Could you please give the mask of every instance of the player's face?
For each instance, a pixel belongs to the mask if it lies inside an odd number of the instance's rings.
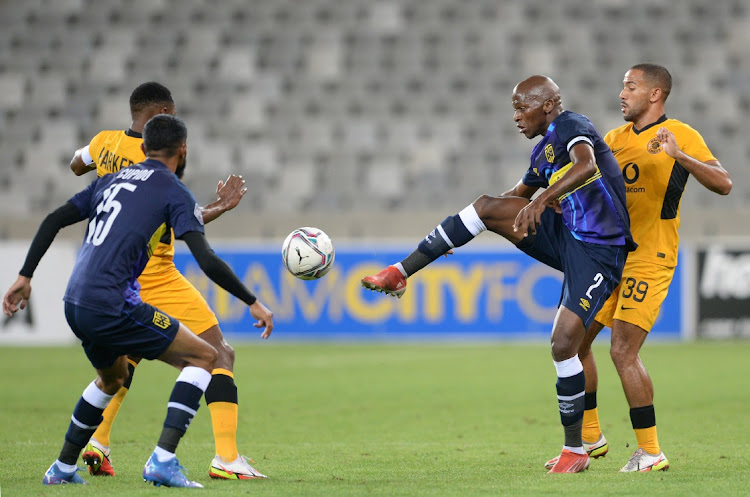
[[[620,93],[621,109],[623,113],[624,120],[631,122],[638,120],[649,108],[649,98],[652,90],[645,79],[642,71],[634,69],[628,71],[625,75],[623,82],[623,89]]]
[[[522,134],[530,139],[546,132],[548,126],[547,115],[544,111],[544,102],[540,102],[538,98],[531,97],[525,93],[515,92],[512,97],[512,105],[514,110],[513,119]]]

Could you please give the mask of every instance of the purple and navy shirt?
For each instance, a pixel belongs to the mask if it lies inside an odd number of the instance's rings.
[[[78,208],[82,219],[89,219],[88,228],[64,296],[63,301],[107,314],[119,315],[126,302],[132,305],[140,303],[138,278],[162,236],[173,228],[175,238],[180,238],[186,233],[192,231],[204,232],[201,210],[192,194],[173,173],[160,161],[149,159],[143,162],[99,178],[69,200]]]
[[[573,166],[569,152],[576,143],[586,143],[593,148],[597,167],[596,173],[578,188],[559,197],[564,223],[576,239],[587,242],[613,246],[626,245],[632,252],[636,247],[630,232],[630,221],[626,206],[624,181],[618,164],[610,149],[586,116],[564,110],[549,126],[545,135],[532,151],[529,168],[522,180],[526,186],[546,188],[553,184]]]

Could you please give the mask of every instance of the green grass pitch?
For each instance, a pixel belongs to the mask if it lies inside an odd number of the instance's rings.
[[[635,447],[626,403],[605,345],[595,348],[600,369],[599,407],[601,420],[611,448],[606,458],[593,461],[588,472],[576,475],[547,475],[542,463],[559,452],[563,441],[555,394],[555,372],[545,344],[275,344],[271,342],[236,346],[236,377],[240,398],[240,448],[271,479],[239,482],[211,481],[206,472],[214,451],[208,408],[202,407],[177,452],[190,477],[206,485],[203,495],[304,496],[407,496],[536,495],[655,496],[750,495],[750,342],[675,344],[647,343],[642,355],[654,381],[660,442],[672,465],[668,473],[618,474]],[[141,470],[158,437],[176,371],[161,363],[143,362],[113,430],[115,478],[85,478],[91,485],[73,488],[41,486],[42,474],[58,454],[74,403],[93,375],[80,347],[70,348],[0,348],[0,491],[3,496],[65,495],[132,496],[179,492],[173,489],[157,489],[142,482]]]

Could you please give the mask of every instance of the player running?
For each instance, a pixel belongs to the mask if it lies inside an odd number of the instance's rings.
[[[46,217],[36,234],[18,278],[3,298],[3,312],[9,316],[25,306],[31,294],[31,279],[38,264],[61,228],[88,219],[88,228],[64,296],[66,319],[82,345],[89,360],[97,371],[97,378],[84,391],[74,410],[59,457],[45,473],[43,484],[86,483],[77,473],[76,460],[102,419],[102,413],[128,377],[127,354],[163,361],[181,370],[169,399],[167,414],[159,441],[143,470],[144,480],[158,486],[203,487],[198,483],[187,479],[175,455],[176,449],[200,405],[200,401],[211,380],[218,352],[207,342],[198,339],[182,322],[139,299],[137,278],[155,249],[162,235],[170,232],[185,241],[204,272],[220,286],[247,304],[257,326],[264,329],[262,337],[267,338],[273,330],[272,314],[242,283],[227,265],[213,253],[205,237],[201,212],[192,194],[177,178],[176,173],[186,168],[187,130],[181,120],[171,115],[158,115],[145,125],[143,145],[147,160],[118,173],[98,178],[64,205]]]
[[[191,330],[218,350],[218,358],[205,397],[211,415],[215,444],[215,456],[209,466],[209,475],[214,478],[229,479],[250,479],[267,477],[254,468],[244,456],[239,455],[237,446],[238,398],[233,375],[234,351],[224,338],[215,315],[199,292],[174,266],[174,235],[169,231],[164,234],[138,281],[141,286],[141,296],[143,300],[180,320]],[[169,90],[160,84],[150,81],[137,87],[132,93],[130,99],[132,122],[128,130],[102,131],[93,138],[89,145],[77,151],[70,165],[75,174],[80,175],[95,169],[100,177],[144,160],[141,132],[146,122],[156,114],[175,114],[175,105]],[[82,456],[92,475],[115,475],[110,459],[110,434],[113,422],[130,387],[134,370],[140,358],[129,357],[130,376],[104,414],[104,421],[94,435]],[[220,182],[217,191],[217,201],[201,209],[204,222],[210,222],[237,205],[246,191],[242,177],[230,176],[225,185]],[[182,171],[178,171],[178,177],[182,177]]]
[[[583,368],[577,352],[587,328],[620,280],[627,253],[636,247],[630,234],[623,179],[613,155],[587,117],[563,109],[559,89],[551,79],[543,76],[533,76],[517,84],[513,92],[512,101],[516,125],[527,138],[544,137],[533,149],[529,168],[521,181],[512,189],[498,197],[482,196],[456,215],[447,218],[430,233],[405,260],[361,281],[366,288],[398,296],[405,292],[407,278],[453,248],[463,246],[484,230],[490,230],[503,236],[532,257],[564,273],[562,295],[552,331],[552,353],[558,379],[556,384],[560,416],[566,437],[560,457],[549,473],[578,473],[588,468],[589,458],[583,447],[581,435],[585,382]],[[539,196],[530,200],[539,188],[546,188]]]
[[[672,77],[665,67],[654,64],[637,64],[626,72],[619,97],[624,118],[628,123],[609,132],[604,139],[613,151],[626,183],[626,197],[633,235],[640,247],[629,255],[623,273],[622,282],[602,308],[589,328],[579,352],[586,378],[586,389],[583,434],[584,447],[593,458],[605,455],[609,448],[599,423],[596,395],[598,380],[591,344],[604,325],[612,328],[610,355],[618,372],[630,410],[631,423],[639,446],[621,472],[643,472],[669,469],[669,463],[658,441],[653,401],[654,393],[653,384],[639,355],[639,351],[653,326],[672,280],[677,262],[679,238],[678,234],[680,201],[689,175],[693,175],[703,186],[718,194],[727,195],[733,187],[729,175],[713,155],[698,132],[686,124],[666,117],[665,102],[671,90]],[[544,465],[549,468],[556,462],[556,457]]]

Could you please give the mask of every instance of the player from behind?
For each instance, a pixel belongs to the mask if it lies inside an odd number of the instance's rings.
[[[626,72],[619,97],[624,118],[628,123],[609,132],[605,137],[619,164],[626,184],[627,207],[631,218],[631,230],[639,248],[628,256],[620,285],[604,305],[589,328],[579,351],[586,377],[586,387],[583,435],[584,446],[591,456],[598,457],[608,453],[608,443],[600,428],[596,398],[598,379],[596,366],[591,348],[592,342],[604,326],[612,327],[610,355],[618,372],[630,410],[631,423],[639,446],[621,472],[643,472],[668,469],[669,463],[658,441],[655,416],[653,384],[639,355],[639,351],[653,326],[672,280],[677,261],[679,238],[678,234],[680,201],[688,178],[691,174],[705,187],[718,194],[727,195],[733,187],[729,175],[713,155],[698,132],[689,126],[675,119],[668,119],[665,113],[665,102],[671,90],[672,77],[665,67],[654,64],[637,64]],[[556,461],[552,458],[545,466],[550,467]]]
[[[405,260],[361,281],[365,287],[398,296],[404,294],[407,278],[453,248],[466,244],[481,232],[487,230],[500,234],[530,256],[563,272],[562,296],[552,331],[552,354],[557,374],[557,397],[565,441],[560,457],[549,473],[575,473],[584,471],[589,466],[589,457],[583,447],[581,433],[584,404],[585,379],[582,365],[577,353],[586,331],[597,312],[618,284],[628,251],[635,249],[630,233],[623,180],[614,157],[590,121],[584,116],[563,109],[559,89],[551,79],[541,76],[533,76],[516,85],[512,98],[515,124],[527,138],[543,137],[532,150],[530,166],[520,182],[513,188],[499,197],[482,196],[456,215],[448,217],[430,233]],[[546,189],[532,200],[538,188]]]
[[[252,467],[244,456],[240,456],[237,448],[238,398],[233,376],[234,350],[224,339],[215,315],[198,291],[176,268],[173,261],[174,251],[174,237],[168,230],[164,235],[139,279],[143,300],[180,320],[191,330],[216,348],[218,357],[211,381],[205,395],[212,421],[216,453],[209,467],[209,475],[214,478],[231,479],[250,479],[266,477]],[[175,114],[175,105],[169,90],[160,84],[149,81],[137,87],[131,94],[130,103],[132,122],[128,130],[102,131],[93,138],[89,145],[77,151],[71,162],[71,169],[79,175],[94,169],[100,177],[144,160],[141,133],[146,122],[159,113]],[[111,428],[122,402],[130,387],[134,370],[140,358],[129,357],[130,376],[104,414],[104,421],[96,432],[83,454],[83,459],[93,475],[115,475],[110,460],[110,436]],[[217,201],[201,209],[204,222],[210,222],[226,211],[237,205],[245,191],[244,182],[240,177],[231,176],[225,184],[219,183]]]
[[[218,352],[207,342],[199,339],[177,319],[140,300],[137,280],[163,233],[173,231],[175,236],[185,241],[202,269],[213,281],[248,305],[257,327],[265,328],[261,337],[267,338],[273,330],[273,315],[242,283],[227,265],[213,253],[204,235],[203,220],[194,197],[175,175],[186,166],[187,130],[181,120],[171,115],[158,115],[145,125],[143,147],[147,159],[129,169],[99,178],[44,219],[32,243],[18,278],[3,298],[3,312],[9,316],[25,306],[31,294],[31,279],[38,264],[61,228],[88,219],[88,228],[64,296],[66,318],[72,330],[81,341],[86,355],[97,372],[97,378],[84,391],[74,410],[59,457],[45,473],[43,484],[86,483],[77,473],[76,460],[102,419],[102,413],[128,377],[127,354],[163,361],[181,370],[169,399],[167,414],[158,443],[143,469],[144,480],[158,486],[201,487],[199,483],[187,479],[175,455],[177,446],[197,411],[211,379]]]

